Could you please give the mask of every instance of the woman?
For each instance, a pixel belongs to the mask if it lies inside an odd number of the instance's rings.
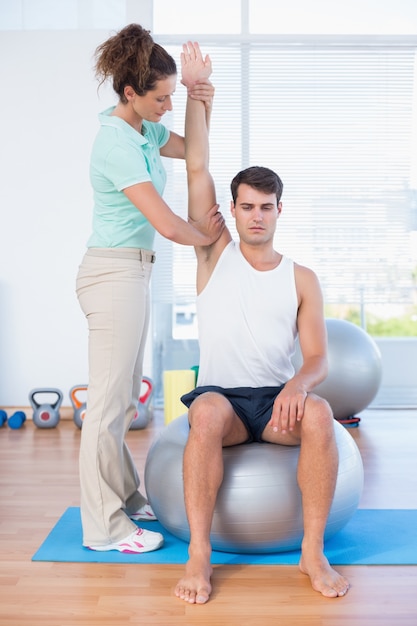
[[[168,130],[159,122],[165,113],[172,109],[172,98],[176,84],[176,64],[172,57],[139,25],[131,23],[96,49],[96,75],[101,84],[111,77],[119,103],[99,115],[101,126],[92,149],[90,175],[94,196],[93,231],[77,276],[77,294],[89,328],[89,372],[87,410],[81,433],[80,461],[81,511],[84,546],[98,551],[115,550],[132,553],[141,553],[159,548],[163,542],[163,535],[138,528],[135,521],[156,519],[151,508],[139,490],[139,477],[124,438],[135,414],[142,380],[142,369],[149,317],[149,281],[155,256],[152,250],[155,231],[177,243],[188,245],[209,245],[218,238],[225,224],[215,205],[205,221],[192,225],[173,213],[162,198],[166,176],[160,157],[185,158],[184,138]],[[195,97],[204,101],[208,119],[213,93],[210,83],[206,83],[197,89]]]

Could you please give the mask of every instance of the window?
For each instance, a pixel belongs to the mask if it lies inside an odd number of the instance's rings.
[[[58,30],[95,29],[109,29],[116,30],[123,27],[126,23],[126,0],[58,0],[10,0],[0,0],[0,30]]]
[[[417,256],[417,160],[416,38],[332,37],[281,38],[273,35],[247,35],[227,39],[213,35],[195,36],[213,59],[216,94],[211,129],[211,167],[223,213],[229,216],[229,181],[239,169],[254,164],[264,165],[276,170],[284,181],[283,212],[278,224],[275,248],[317,271],[323,288],[328,316],[348,318],[368,326],[371,333],[392,318],[405,320],[395,333],[417,335],[416,280]],[[193,251],[158,239],[159,264],[153,281],[154,323],[154,372],[192,366],[198,362],[197,329],[193,315],[195,264]],[[168,162],[169,183],[165,196],[169,205],[186,217],[186,184],[184,164]],[[183,132],[185,100],[185,91],[179,84],[170,123],[179,132]],[[179,60],[180,44],[188,35],[170,38],[169,51]],[[242,20],[257,32],[261,31],[258,10],[252,23]],[[399,32],[406,22],[397,20],[395,26]],[[407,27],[417,33],[415,18]],[[168,38],[160,34],[157,39],[162,43]],[[233,222],[227,223],[234,233]]]

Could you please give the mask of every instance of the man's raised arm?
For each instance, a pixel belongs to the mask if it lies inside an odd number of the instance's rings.
[[[188,189],[188,212],[190,220],[199,222],[216,203],[216,198],[214,182],[209,170],[209,150],[208,125],[211,109],[214,89],[208,79],[211,74],[211,63],[209,57],[203,58],[198,44],[189,43],[183,46],[183,53],[181,54],[182,82],[187,87],[187,97],[185,127],[185,149]]]

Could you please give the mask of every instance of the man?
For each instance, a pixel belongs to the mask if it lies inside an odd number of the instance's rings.
[[[206,603],[211,593],[211,560],[210,530],[217,494],[223,478],[222,447],[255,441],[301,446],[297,474],[302,497],[304,525],[300,570],[310,577],[313,588],[327,597],[344,596],[350,587],[348,581],[331,567],[323,551],[323,536],[334,493],[338,464],[332,412],[326,401],[311,392],[327,375],[327,341],[321,289],[316,275],[309,269],[297,264],[274,249],[273,239],[281,209],[282,181],[269,168],[253,167],[238,173],[231,183],[232,197],[231,212],[235,220],[239,241],[233,242],[229,231],[225,229],[219,239],[210,246],[196,248],[197,264],[197,310],[199,325],[200,359],[197,388],[182,399],[189,408],[190,433],[184,454],[184,488],[186,509],[190,528],[189,558],[183,578],[176,584],[175,595],[190,603]],[[214,184],[208,169],[209,155],[208,134],[204,104],[188,96],[186,123],[186,156],[189,196],[189,219],[197,223],[216,202]],[[187,43],[182,54],[183,84],[189,89],[200,81],[207,81],[211,71],[210,59],[202,57],[198,44]],[[297,333],[303,358],[303,365],[295,375],[291,360]]]

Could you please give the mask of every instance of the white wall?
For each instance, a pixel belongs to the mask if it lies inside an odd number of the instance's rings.
[[[382,378],[380,388],[372,404],[373,407],[390,407],[413,408],[417,406],[417,338],[377,338],[376,342],[381,352],[382,366]]]
[[[93,71],[93,54],[96,46],[108,36],[108,31],[50,31],[0,31],[1,134],[0,154],[0,406],[28,405],[28,392],[35,387],[57,387],[64,392],[64,406],[69,404],[68,390],[74,385],[87,383],[87,326],[75,295],[75,277],[90,231],[92,211],[92,195],[88,177],[90,149],[98,128],[97,113],[116,100],[109,88],[98,93]],[[144,373],[151,376],[148,349]]]

